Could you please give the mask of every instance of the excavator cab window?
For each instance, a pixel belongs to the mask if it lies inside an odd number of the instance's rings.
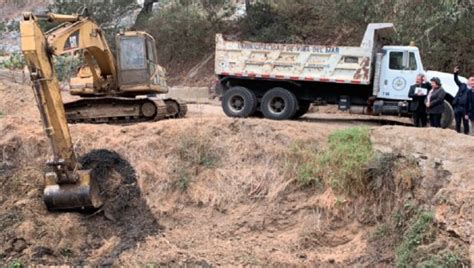
[[[120,64],[121,70],[140,70],[145,68],[146,61],[145,60],[146,54],[145,52],[142,38],[122,38],[121,43],[120,57],[121,61]]]
[[[119,85],[144,84],[149,84],[149,74],[150,70],[149,61],[149,53],[147,47],[146,36],[139,34],[134,35],[119,35],[117,38],[118,52]]]

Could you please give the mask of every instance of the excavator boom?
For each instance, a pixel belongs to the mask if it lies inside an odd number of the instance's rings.
[[[46,134],[49,139],[53,154],[53,158],[48,164],[52,172],[45,172],[45,179],[44,200],[49,210],[54,210],[96,208],[100,207],[101,203],[96,182],[91,176],[91,170],[82,170],[76,158],[61,96],[59,84],[52,65],[51,58],[48,54],[48,48],[46,39],[33,14],[27,13],[20,23],[21,43],[21,48],[31,75],[31,79],[36,100]]]

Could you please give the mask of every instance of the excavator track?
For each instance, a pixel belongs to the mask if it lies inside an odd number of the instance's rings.
[[[107,97],[85,98],[64,104],[66,114],[67,122],[72,124],[76,123],[109,124],[124,124],[155,121],[174,118],[181,118],[185,116],[187,111],[186,103],[177,100],[171,99],[139,98]]]
[[[165,119],[176,118],[184,118],[188,111],[186,103],[180,100],[172,99],[164,99],[164,101],[166,105],[168,114]]]

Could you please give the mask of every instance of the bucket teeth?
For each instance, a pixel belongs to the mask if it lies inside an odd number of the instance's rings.
[[[98,186],[95,180],[91,176],[91,170],[82,170],[78,172],[79,180],[74,184],[48,184],[48,179],[46,180],[47,184],[44,190],[43,199],[49,211],[75,211],[94,210],[99,208],[102,204]]]

